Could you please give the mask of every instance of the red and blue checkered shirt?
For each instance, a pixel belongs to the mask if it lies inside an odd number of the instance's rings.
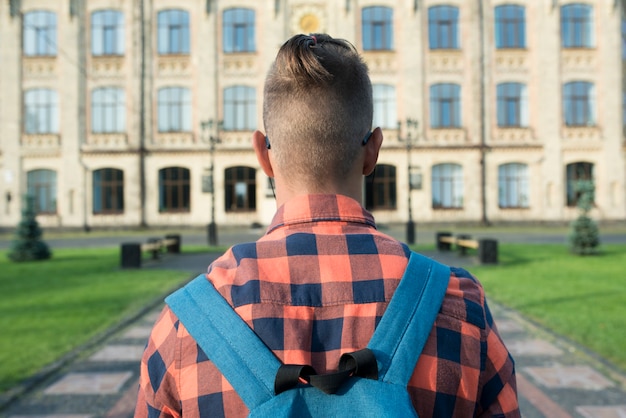
[[[209,266],[207,278],[283,363],[310,364],[319,374],[336,370],[342,353],[355,351],[366,347],[404,272],[410,252],[406,245],[378,231],[371,215],[352,199],[337,195],[307,195],[292,199],[280,208],[266,234],[256,242],[236,245]],[[513,360],[497,332],[486,303],[483,287],[464,269],[453,268],[444,301],[407,389],[420,417],[519,417]],[[241,399],[171,311],[166,306],[155,325],[142,358],[140,386],[135,417],[243,417],[249,412]]]

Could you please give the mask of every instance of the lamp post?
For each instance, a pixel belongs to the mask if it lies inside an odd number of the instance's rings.
[[[414,189],[413,168],[411,164],[411,152],[413,145],[414,136],[412,136],[412,132],[416,131],[419,125],[418,121],[410,118],[407,118],[404,123],[407,133],[406,138],[402,138],[401,134],[402,130],[402,122],[398,120],[398,140],[405,143],[407,152],[407,178],[408,182],[407,193],[408,217],[406,228],[406,240],[408,244],[415,244],[415,225],[412,214],[412,190]]]
[[[210,119],[209,120],[201,122],[201,128],[204,133],[205,131],[205,140],[209,145],[210,156],[209,181],[208,190],[211,194],[210,222],[207,228],[208,240],[209,245],[214,246],[218,245],[217,229],[217,225],[215,221],[215,196],[214,165],[214,160],[215,146],[221,142],[219,135],[223,122]]]

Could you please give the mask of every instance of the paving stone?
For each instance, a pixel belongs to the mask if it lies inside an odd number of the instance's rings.
[[[596,391],[615,386],[614,384],[589,366],[568,366],[556,365],[551,367],[527,367],[522,369],[527,373],[533,377],[539,384],[549,388],[560,388],[575,389],[592,390]]]
[[[577,411],[585,418],[626,418],[626,405],[622,405],[620,406],[585,406],[577,407]]]
[[[93,355],[88,359],[91,361],[140,361],[145,347],[142,345],[107,345]]]
[[[525,339],[523,340],[511,340],[506,342],[507,347],[513,356],[535,356],[539,355],[556,356],[563,354],[562,350],[544,340],[536,339]]]
[[[114,394],[118,393],[120,389],[133,374],[132,372],[124,372],[120,373],[70,373],[66,375],[58,381],[44,390],[44,394],[49,395],[75,395],[98,394]]]
[[[148,325],[136,326],[129,329],[123,334],[123,338],[132,339],[145,339],[147,340],[151,332],[152,327]]]

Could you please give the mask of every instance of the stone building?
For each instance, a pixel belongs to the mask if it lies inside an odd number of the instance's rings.
[[[370,68],[375,104],[375,126],[383,127],[385,139],[375,177],[364,182],[365,204],[382,223],[406,222],[410,218],[419,223],[450,222],[568,221],[576,217],[574,182],[577,178],[592,178],[597,189],[593,217],[601,221],[626,219],[626,144],[624,134],[624,6],[620,0],[315,0],[1,0],[0,11],[0,227],[13,227],[19,220],[23,195],[34,195],[39,222],[46,227],[108,227],[205,225],[213,219],[220,225],[268,224],[276,207],[268,181],[258,165],[250,144],[251,132],[262,128],[262,81],[279,46],[294,33],[325,32],[351,41],[362,53]]]

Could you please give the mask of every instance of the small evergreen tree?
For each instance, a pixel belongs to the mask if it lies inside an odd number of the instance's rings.
[[[41,240],[42,235],[42,231],[36,219],[36,215],[34,205],[34,198],[28,195],[25,199],[25,205],[22,211],[22,218],[16,232],[16,237],[8,254],[9,259],[16,262],[42,260],[51,258],[51,252],[45,242]]]
[[[578,218],[571,223],[570,242],[570,248],[572,252],[581,255],[595,254],[600,243],[599,236],[599,230],[597,224],[588,215],[593,206],[595,191],[595,187],[592,180],[581,179],[576,181],[574,185],[574,190],[578,195],[577,206],[580,212]]]

